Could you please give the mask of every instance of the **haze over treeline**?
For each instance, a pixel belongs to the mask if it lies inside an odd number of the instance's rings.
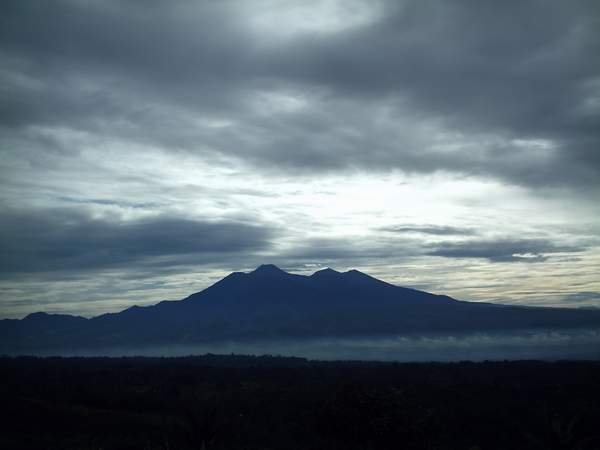
[[[355,270],[340,272],[327,268],[306,276],[286,272],[273,265],[262,265],[250,273],[234,272],[203,291],[195,293],[179,301],[165,301],[145,307],[134,306],[117,313],[108,313],[88,319],[79,316],[33,313],[21,320],[0,320],[0,354],[15,355],[117,356],[126,355],[176,356],[203,353],[273,354],[337,360],[347,359],[406,361],[447,361],[503,359],[600,359],[600,310],[511,306],[487,303],[459,301],[450,297],[392,285]]]
[[[367,362],[318,362],[295,358],[254,357],[205,355],[183,358],[0,358],[0,389],[6,414],[0,442],[5,448],[20,450],[52,447],[64,449],[100,448],[118,450],[127,448],[180,449],[332,449],[397,449],[399,445],[406,450],[484,448],[489,450],[551,448],[596,450],[598,446],[597,424],[600,411],[600,392],[597,388],[600,366],[598,362],[515,362],[390,364]]]
[[[600,8],[596,1],[534,1],[423,2],[414,0],[216,1],[141,2],[137,1],[2,1],[0,28],[0,318],[20,318],[37,311],[91,316],[183,297],[203,289],[232,271],[247,271],[267,261],[306,275],[319,268],[358,269],[393,283],[464,300],[573,308],[598,306],[600,297],[600,158]]]

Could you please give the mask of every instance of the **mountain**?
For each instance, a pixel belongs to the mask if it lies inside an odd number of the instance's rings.
[[[263,265],[249,273],[234,272],[206,289],[179,301],[167,301],[144,307],[134,306],[118,313],[105,314],[89,319],[74,316],[34,313],[21,320],[0,320],[0,352],[8,354],[100,348],[108,349],[125,346],[179,345],[198,343],[263,339],[372,336],[442,334],[528,330],[600,328],[600,311],[553,308],[523,307],[459,301],[449,297],[392,285],[355,270],[340,273],[332,269],[320,270],[309,276],[288,273],[273,265]]]

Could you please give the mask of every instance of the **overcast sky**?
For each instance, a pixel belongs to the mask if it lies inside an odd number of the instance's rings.
[[[0,317],[20,317],[36,310],[91,315],[185,296],[206,287],[229,272],[250,270],[264,262],[299,273],[310,273],[327,265],[342,271],[353,267],[393,283],[475,301],[578,307],[600,304],[600,3],[591,1],[281,1],[3,0],[0,13]]]

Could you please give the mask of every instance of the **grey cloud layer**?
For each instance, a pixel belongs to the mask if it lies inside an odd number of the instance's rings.
[[[281,255],[284,261],[310,262],[319,261],[323,262],[350,261],[360,265],[366,261],[397,261],[426,256],[438,256],[457,259],[485,259],[491,262],[542,262],[561,253],[576,254],[589,250],[590,246],[583,243],[576,245],[561,244],[542,238],[514,239],[506,238],[484,238],[476,237],[468,240],[438,241],[424,240],[417,235],[421,234],[437,236],[470,235],[474,233],[472,229],[465,230],[453,227],[435,226],[420,227],[410,226],[405,227],[400,226],[391,228],[393,232],[408,233],[415,233],[415,236],[394,238],[371,236],[360,239],[324,238],[316,238],[304,240],[290,251]]]
[[[574,303],[590,301],[596,301],[596,302],[600,301],[600,292],[578,292],[567,295],[564,299],[567,302],[572,302]]]
[[[434,250],[428,253],[433,256],[440,256],[452,258],[483,258],[493,262],[513,262],[517,261],[530,262],[544,261],[548,255],[565,252],[570,253],[583,251],[584,247],[572,246],[562,246],[544,239],[523,239],[519,240],[503,239],[497,240],[478,240],[458,242],[449,242],[433,244]]]
[[[23,211],[5,211],[0,216],[0,276],[5,277],[21,273],[48,272],[66,270],[76,271],[112,267],[131,269],[135,266],[161,266],[172,267],[178,265],[193,264],[220,263],[223,258],[241,258],[246,254],[268,249],[275,230],[264,224],[260,226],[230,221],[205,221],[165,216],[123,222],[120,218],[95,219],[82,212],[70,210],[44,210],[35,212]]]
[[[102,134],[110,131],[115,137],[207,155],[229,155],[267,169],[297,171],[398,168],[410,172],[448,171],[463,174],[494,177],[525,185],[573,185],[597,189],[600,167],[597,149],[600,145],[600,59],[600,9],[593,1],[563,2],[375,2],[383,11],[374,22],[332,33],[301,33],[279,40],[275,24],[254,28],[248,19],[255,11],[247,3],[211,2],[142,3],[138,2],[65,2],[7,2],[3,7],[0,31],[3,89],[1,93],[0,120],[8,137],[24,139],[23,147],[33,140],[31,126],[72,128]],[[212,126],[221,120],[229,126]]]
[[[384,227],[379,229],[380,231],[384,231],[396,233],[414,233],[430,235],[473,235],[477,233],[471,228],[463,228],[451,226],[427,225],[395,225],[397,226]]]
[[[268,261],[301,271],[313,266],[356,267],[393,279],[409,269],[411,283],[430,283],[442,292],[456,267],[486,266],[510,285],[521,272],[518,262],[538,262],[530,268],[550,267],[563,257],[569,293],[599,291],[592,270],[598,245],[594,200],[600,195],[600,11],[597,1],[484,1],[470,2],[368,0],[284,1],[227,1],[8,0],[1,3],[0,26],[0,308],[39,304],[37,294],[53,278],[46,298],[76,304],[78,297],[124,303],[146,298],[149,282],[163,286],[156,296],[184,295],[233,270],[244,270]],[[479,284],[480,298],[502,298],[507,289],[488,292]],[[354,18],[352,8],[358,5],[374,13]],[[318,8],[335,4],[336,14]],[[77,282],[61,284],[68,276]]]

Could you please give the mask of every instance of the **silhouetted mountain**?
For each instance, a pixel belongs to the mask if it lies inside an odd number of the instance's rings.
[[[459,301],[445,295],[436,295],[387,283],[355,270],[341,273],[331,269],[324,269],[307,276],[288,273],[273,265],[263,265],[249,273],[232,273],[208,288],[179,301],[164,301],[152,306],[132,307],[118,313],[105,314],[89,319],[71,316],[40,313],[31,314],[22,320],[0,320],[1,352],[16,353],[48,349],[111,348],[119,346],[174,345],[221,341],[242,341],[256,339],[414,335],[438,333],[462,333],[541,329],[600,328],[600,311],[551,308],[521,307]]]

